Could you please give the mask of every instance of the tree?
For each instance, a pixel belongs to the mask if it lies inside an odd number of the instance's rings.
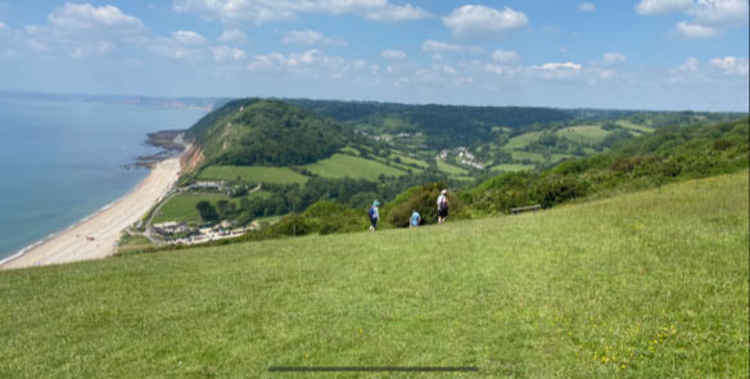
[[[217,212],[215,207],[208,201],[203,200],[197,203],[196,207],[201,217],[205,222],[216,221],[220,218]]]

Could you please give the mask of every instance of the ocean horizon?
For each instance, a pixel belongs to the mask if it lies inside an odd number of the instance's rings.
[[[0,243],[0,261],[23,249],[73,225],[105,207],[129,192],[148,175],[146,168],[124,168],[135,161],[137,156],[156,153],[159,149],[145,144],[148,133],[162,130],[190,128],[207,111],[188,108],[170,108],[142,105],[58,100],[0,98],[0,173]]]

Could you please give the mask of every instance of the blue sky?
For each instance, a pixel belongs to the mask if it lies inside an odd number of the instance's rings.
[[[0,0],[0,90],[168,96],[267,96],[482,105],[516,105],[631,109],[712,110],[748,111],[748,0],[524,1],[282,0],[116,0],[87,2],[38,0],[20,2]]]

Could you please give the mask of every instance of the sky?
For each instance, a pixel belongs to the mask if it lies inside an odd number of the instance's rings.
[[[275,97],[447,104],[669,110],[748,111],[748,0],[647,0],[625,1],[507,0],[503,1],[343,0],[118,0],[78,2],[46,0],[0,1],[0,90],[183,97]]]

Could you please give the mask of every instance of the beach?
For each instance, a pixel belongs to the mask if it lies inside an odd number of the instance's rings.
[[[65,230],[61,231],[38,243],[30,246],[0,263],[0,269],[8,269],[55,264],[103,258],[113,255],[116,250],[116,244],[123,230],[134,224],[167,194],[179,177],[180,167],[180,157],[173,157],[155,164],[148,176],[129,193],[90,216]]]

